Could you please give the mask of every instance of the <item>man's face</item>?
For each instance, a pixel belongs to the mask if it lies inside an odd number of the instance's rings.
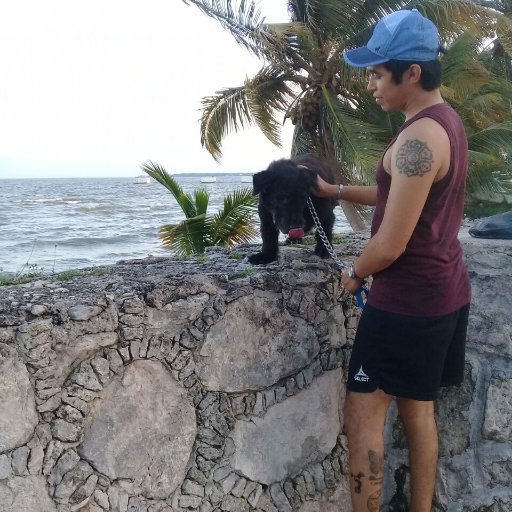
[[[406,101],[406,93],[404,81],[398,85],[393,81],[391,72],[381,65],[371,66],[367,68],[369,75],[367,89],[372,95],[377,103],[385,111],[402,111]]]

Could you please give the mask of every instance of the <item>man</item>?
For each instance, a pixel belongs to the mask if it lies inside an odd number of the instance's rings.
[[[433,401],[437,398],[440,386],[459,385],[463,379],[465,338],[471,292],[468,274],[457,237],[462,217],[468,154],[466,136],[460,118],[443,100],[440,93],[441,67],[437,58],[440,50],[438,31],[434,24],[414,9],[395,12],[379,21],[367,46],[346,51],[343,58],[352,66],[366,67],[369,73],[368,90],[384,111],[399,111],[405,114],[405,122],[384,153],[376,169],[376,187],[336,186],[319,181],[316,194],[376,206],[370,240],[349,271],[343,273],[342,283],[349,292],[356,293],[365,277],[373,275],[372,286],[358,328],[349,366],[345,412],[345,425],[348,437],[353,511],[379,511],[383,471],[383,427],[390,402],[395,396],[408,441],[411,478],[410,512],[431,512],[438,453],[438,443]]]

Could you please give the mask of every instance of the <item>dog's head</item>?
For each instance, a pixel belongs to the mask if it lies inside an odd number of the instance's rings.
[[[310,189],[316,187],[317,176],[316,172],[302,165],[298,165],[291,160],[282,159],[274,162],[265,170],[253,175],[253,195],[259,195],[261,204],[271,213],[275,225],[282,233],[287,234],[292,238],[302,238],[304,234],[304,212]]]

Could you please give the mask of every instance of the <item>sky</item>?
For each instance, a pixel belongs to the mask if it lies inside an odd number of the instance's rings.
[[[141,174],[140,163],[150,160],[160,163],[170,172],[255,172],[267,167],[272,160],[289,156],[293,126],[288,122],[283,128],[281,150],[271,143],[254,127],[229,136],[223,144],[223,157],[218,164],[200,144],[200,99],[226,87],[242,85],[245,78],[253,76],[261,66],[261,62],[238,45],[227,31],[192,5],[188,6],[181,0],[4,0],[0,1],[0,178],[103,177],[133,176]],[[286,0],[258,0],[267,22],[287,21]]]

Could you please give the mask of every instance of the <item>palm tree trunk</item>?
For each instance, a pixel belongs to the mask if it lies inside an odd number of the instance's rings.
[[[347,221],[355,232],[367,230],[367,224],[362,216],[354,204],[346,201],[339,201],[339,203],[347,220]]]
[[[335,170],[337,178],[339,178],[347,174],[342,171],[340,164],[336,158],[336,154],[332,134],[327,126],[321,126],[321,140],[323,147],[325,156]],[[364,231],[367,227],[367,223],[356,206],[352,203],[340,200],[339,202],[347,221],[355,232]]]

